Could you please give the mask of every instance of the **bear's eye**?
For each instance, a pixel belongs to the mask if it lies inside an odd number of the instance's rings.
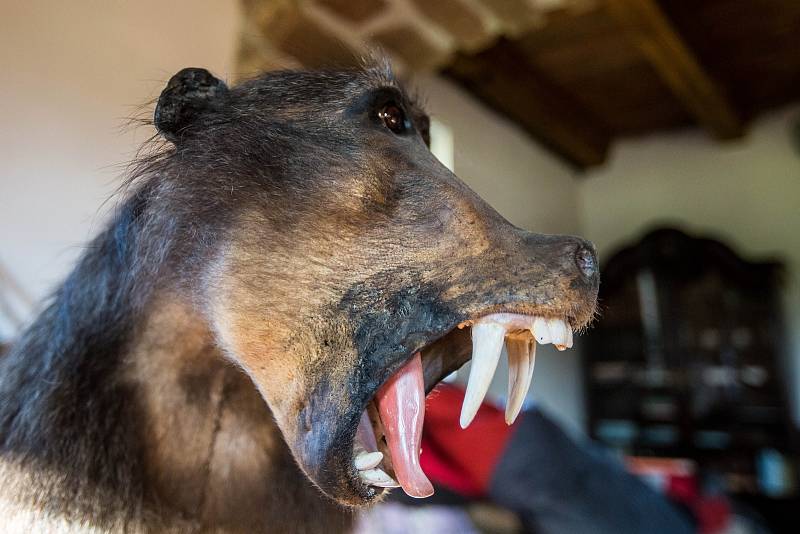
[[[407,119],[402,109],[397,105],[393,103],[390,103],[383,106],[378,112],[378,116],[389,130],[396,134],[401,134],[405,132],[410,128],[410,124]]]

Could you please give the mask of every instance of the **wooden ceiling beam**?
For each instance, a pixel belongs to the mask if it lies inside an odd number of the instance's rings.
[[[735,108],[726,96],[724,91],[705,70],[675,29],[655,0],[604,0],[609,12],[622,26],[672,92],[694,118],[718,139],[729,139],[739,137],[743,134],[743,124]]]
[[[540,142],[570,164],[581,169],[600,164],[605,161],[611,140],[611,133],[593,114],[567,93],[554,85],[531,64],[527,57],[513,42],[501,39],[494,47],[473,55],[458,54],[444,72],[488,106],[518,125]]]

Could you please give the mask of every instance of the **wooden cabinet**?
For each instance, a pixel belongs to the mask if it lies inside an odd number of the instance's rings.
[[[772,490],[764,486],[764,462],[776,457],[790,459],[795,448],[784,388],[781,353],[785,350],[780,298],[783,268],[776,262],[750,263],[716,240],[691,237],[675,229],[662,229],[649,233],[638,243],[616,253],[604,263],[600,293],[601,317],[584,342],[585,365],[590,435],[626,454],[689,458],[695,460],[702,472],[719,474],[729,491],[757,494]]]

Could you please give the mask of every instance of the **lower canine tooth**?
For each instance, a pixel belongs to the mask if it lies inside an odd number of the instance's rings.
[[[513,423],[519,414],[530,386],[532,379],[535,361],[536,342],[532,339],[518,339],[508,338],[505,345],[508,357],[509,377],[509,392],[505,415],[505,420],[507,424]]]
[[[362,452],[356,456],[354,463],[356,468],[360,471],[376,468],[379,465],[383,458],[383,453],[376,451],[374,452]]]
[[[472,330],[473,348],[470,373],[460,418],[460,424],[462,428],[467,428],[475,416],[486,394],[496,369],[503,346],[505,331],[505,327],[492,323],[478,323],[473,325]]]

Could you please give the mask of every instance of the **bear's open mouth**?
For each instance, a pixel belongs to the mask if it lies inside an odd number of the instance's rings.
[[[573,327],[569,319],[514,313],[491,313],[456,325],[444,336],[411,355],[404,364],[378,388],[362,414],[353,441],[353,465],[362,485],[378,488],[401,487],[411,497],[423,498],[433,494],[433,487],[420,466],[420,446],[424,416],[425,395],[448,374],[470,359],[472,364],[460,418],[461,428],[469,426],[484,399],[502,354],[506,353],[509,366],[509,390],[505,418],[508,424],[513,423],[520,411],[532,380],[537,344],[552,344],[560,351],[573,346]],[[472,351],[453,357],[445,364],[432,348],[433,344],[467,329],[471,329]]]

